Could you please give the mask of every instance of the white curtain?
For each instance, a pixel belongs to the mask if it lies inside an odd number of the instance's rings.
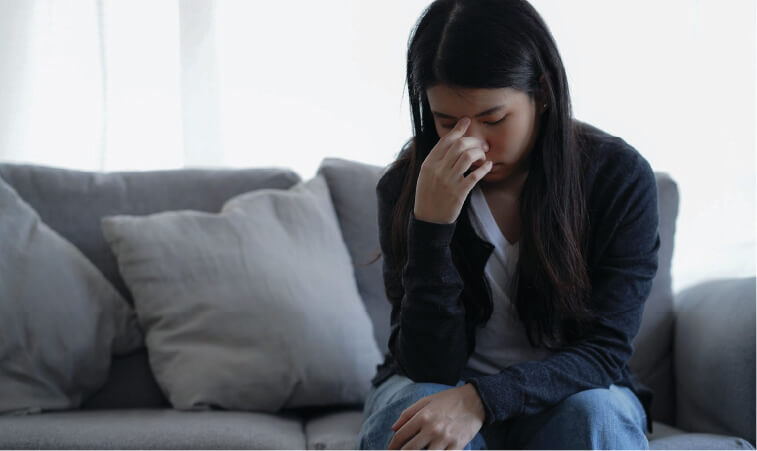
[[[222,165],[217,70],[214,39],[214,3],[200,0],[168,1],[137,0],[121,1],[89,0],[17,0],[0,2],[0,55],[4,64],[0,67],[0,157],[6,160],[91,170],[133,170]]]
[[[99,22],[96,5],[90,2],[18,1],[2,1],[0,5],[0,156],[3,160],[40,162],[76,167],[99,168],[101,159],[103,102],[102,76],[100,52],[97,29]]]
[[[140,170],[208,166],[286,166],[309,178],[326,155],[381,165],[388,164],[411,133],[404,78],[407,37],[428,0],[364,1],[342,0],[0,0],[0,160],[91,170]],[[681,198],[673,264],[674,288],[678,289],[706,278],[755,275],[755,58],[755,2],[707,0],[531,0],[553,31],[567,69],[577,117],[623,138],[638,149],[658,171],[667,171],[678,182]]]

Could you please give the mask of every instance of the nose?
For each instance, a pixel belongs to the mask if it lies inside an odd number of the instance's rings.
[[[464,135],[466,137],[473,137],[478,139],[484,147],[484,151],[488,153],[489,147],[488,143],[486,137],[483,132],[482,127],[474,121],[472,121],[469,126]]]

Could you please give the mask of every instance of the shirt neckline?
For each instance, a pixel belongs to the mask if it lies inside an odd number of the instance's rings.
[[[514,244],[510,242],[500,229],[489,207],[483,192],[477,184],[473,189],[471,200],[471,205],[477,218],[483,227],[484,231],[491,240],[501,245],[505,245],[511,249],[518,247],[520,241],[515,242]]]

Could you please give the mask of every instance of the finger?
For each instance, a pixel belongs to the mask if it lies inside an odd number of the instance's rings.
[[[402,412],[400,416],[392,426],[392,430],[396,431],[400,428],[420,410],[426,405],[430,402],[429,397],[424,397],[417,401],[412,405],[407,408]]]
[[[414,435],[419,433],[423,428],[424,421],[421,415],[415,414],[408,421],[399,428],[392,438],[392,440],[389,444],[390,446],[394,445],[396,450],[403,446],[401,445],[411,439]]]
[[[428,155],[435,155],[436,158],[442,159],[451,145],[458,139],[464,136],[470,124],[471,120],[466,117],[462,117],[456,124],[452,130],[440,138],[439,142]]]
[[[484,141],[475,137],[462,137],[457,140],[450,148],[445,155],[444,158],[445,167],[452,168],[462,154],[471,150],[478,149],[485,153],[488,149]]]
[[[468,442],[464,442],[464,443],[458,440],[454,440],[450,442],[449,442],[446,449],[449,450],[460,450],[464,449]]]
[[[452,167],[451,171],[454,177],[458,177],[470,169],[475,163],[479,163],[479,167],[486,162],[486,155],[484,151],[480,149],[471,149],[461,153],[454,165]]]
[[[488,173],[490,172],[493,166],[492,162],[489,161],[484,164],[475,170],[471,172],[466,176],[464,180],[466,181],[465,188],[468,192]]]
[[[409,422],[400,428],[394,435],[387,448],[388,449],[398,449],[420,431],[420,426],[418,422]]]
[[[463,136],[467,130],[471,123],[471,119],[467,117],[461,117],[457,122],[453,128],[446,134],[440,138],[449,141],[453,141]]]
[[[430,441],[430,437],[422,431],[416,435],[401,448],[403,450],[419,450],[423,449],[427,445],[428,445]]]
[[[447,449],[447,442],[440,438],[435,438],[435,439],[431,441],[427,449],[430,450],[443,450]],[[449,445],[451,446],[454,444],[450,443]]]

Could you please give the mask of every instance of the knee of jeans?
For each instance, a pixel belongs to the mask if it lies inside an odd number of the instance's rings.
[[[412,383],[402,388],[389,398],[384,405],[377,406],[369,417],[365,419],[357,444],[359,449],[379,449],[386,448],[394,434],[391,427],[403,411],[422,398],[454,387],[442,384],[432,383]]]
[[[397,392],[393,398],[394,399],[412,399],[417,400],[448,389],[455,388],[455,386],[452,386],[443,384],[427,382],[415,382],[404,387]]]
[[[382,434],[378,431],[372,430],[363,430],[357,437],[355,445],[355,449],[360,450],[385,449],[388,445],[386,434]]]
[[[603,421],[615,423],[620,422],[629,422],[635,424],[639,422],[638,413],[628,396],[617,389],[600,388],[585,390],[574,394],[564,399],[560,404],[561,409],[572,418],[572,422],[583,422],[597,426],[599,422]]]
[[[391,425],[397,419],[402,412],[423,398],[454,387],[442,384],[432,383],[412,383],[400,389],[390,397],[385,405],[378,409],[380,412],[379,416],[387,416],[393,419]]]

